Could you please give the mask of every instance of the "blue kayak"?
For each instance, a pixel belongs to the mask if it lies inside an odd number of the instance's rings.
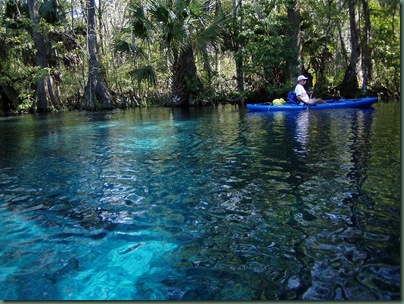
[[[365,98],[350,99],[325,100],[326,104],[318,104],[309,106],[304,104],[286,103],[282,105],[273,105],[265,103],[247,104],[247,108],[251,111],[263,111],[267,112],[280,111],[288,111],[311,110],[323,110],[330,109],[353,108],[368,108],[372,106],[372,104],[377,102],[378,98],[376,97],[363,97]]]

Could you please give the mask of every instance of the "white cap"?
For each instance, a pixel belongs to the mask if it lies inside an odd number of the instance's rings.
[[[298,82],[302,80],[307,80],[308,78],[303,75],[299,75],[301,76],[298,76],[297,80]]]

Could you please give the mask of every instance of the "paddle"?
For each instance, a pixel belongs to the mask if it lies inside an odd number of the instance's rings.
[[[314,86],[312,86],[311,90],[312,94],[311,92],[310,97],[311,100],[314,92],[314,90],[316,82],[314,77],[313,80],[312,85]]]

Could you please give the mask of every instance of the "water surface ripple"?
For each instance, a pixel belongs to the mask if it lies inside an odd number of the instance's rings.
[[[245,110],[228,106],[203,109],[147,109],[94,113],[66,113],[55,115],[0,118],[0,211],[2,228],[0,232],[0,298],[7,300],[348,300],[400,300],[400,127],[399,104],[377,104],[372,110],[308,111],[297,113],[249,113]]]

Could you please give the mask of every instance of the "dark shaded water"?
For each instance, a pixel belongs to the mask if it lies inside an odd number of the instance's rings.
[[[149,109],[96,113],[68,113],[55,115],[0,118],[0,247],[0,299],[119,300],[129,299],[210,300],[337,299],[362,300],[400,299],[400,190],[400,107],[398,103],[379,104],[372,109],[260,114],[228,106],[214,109]]]

